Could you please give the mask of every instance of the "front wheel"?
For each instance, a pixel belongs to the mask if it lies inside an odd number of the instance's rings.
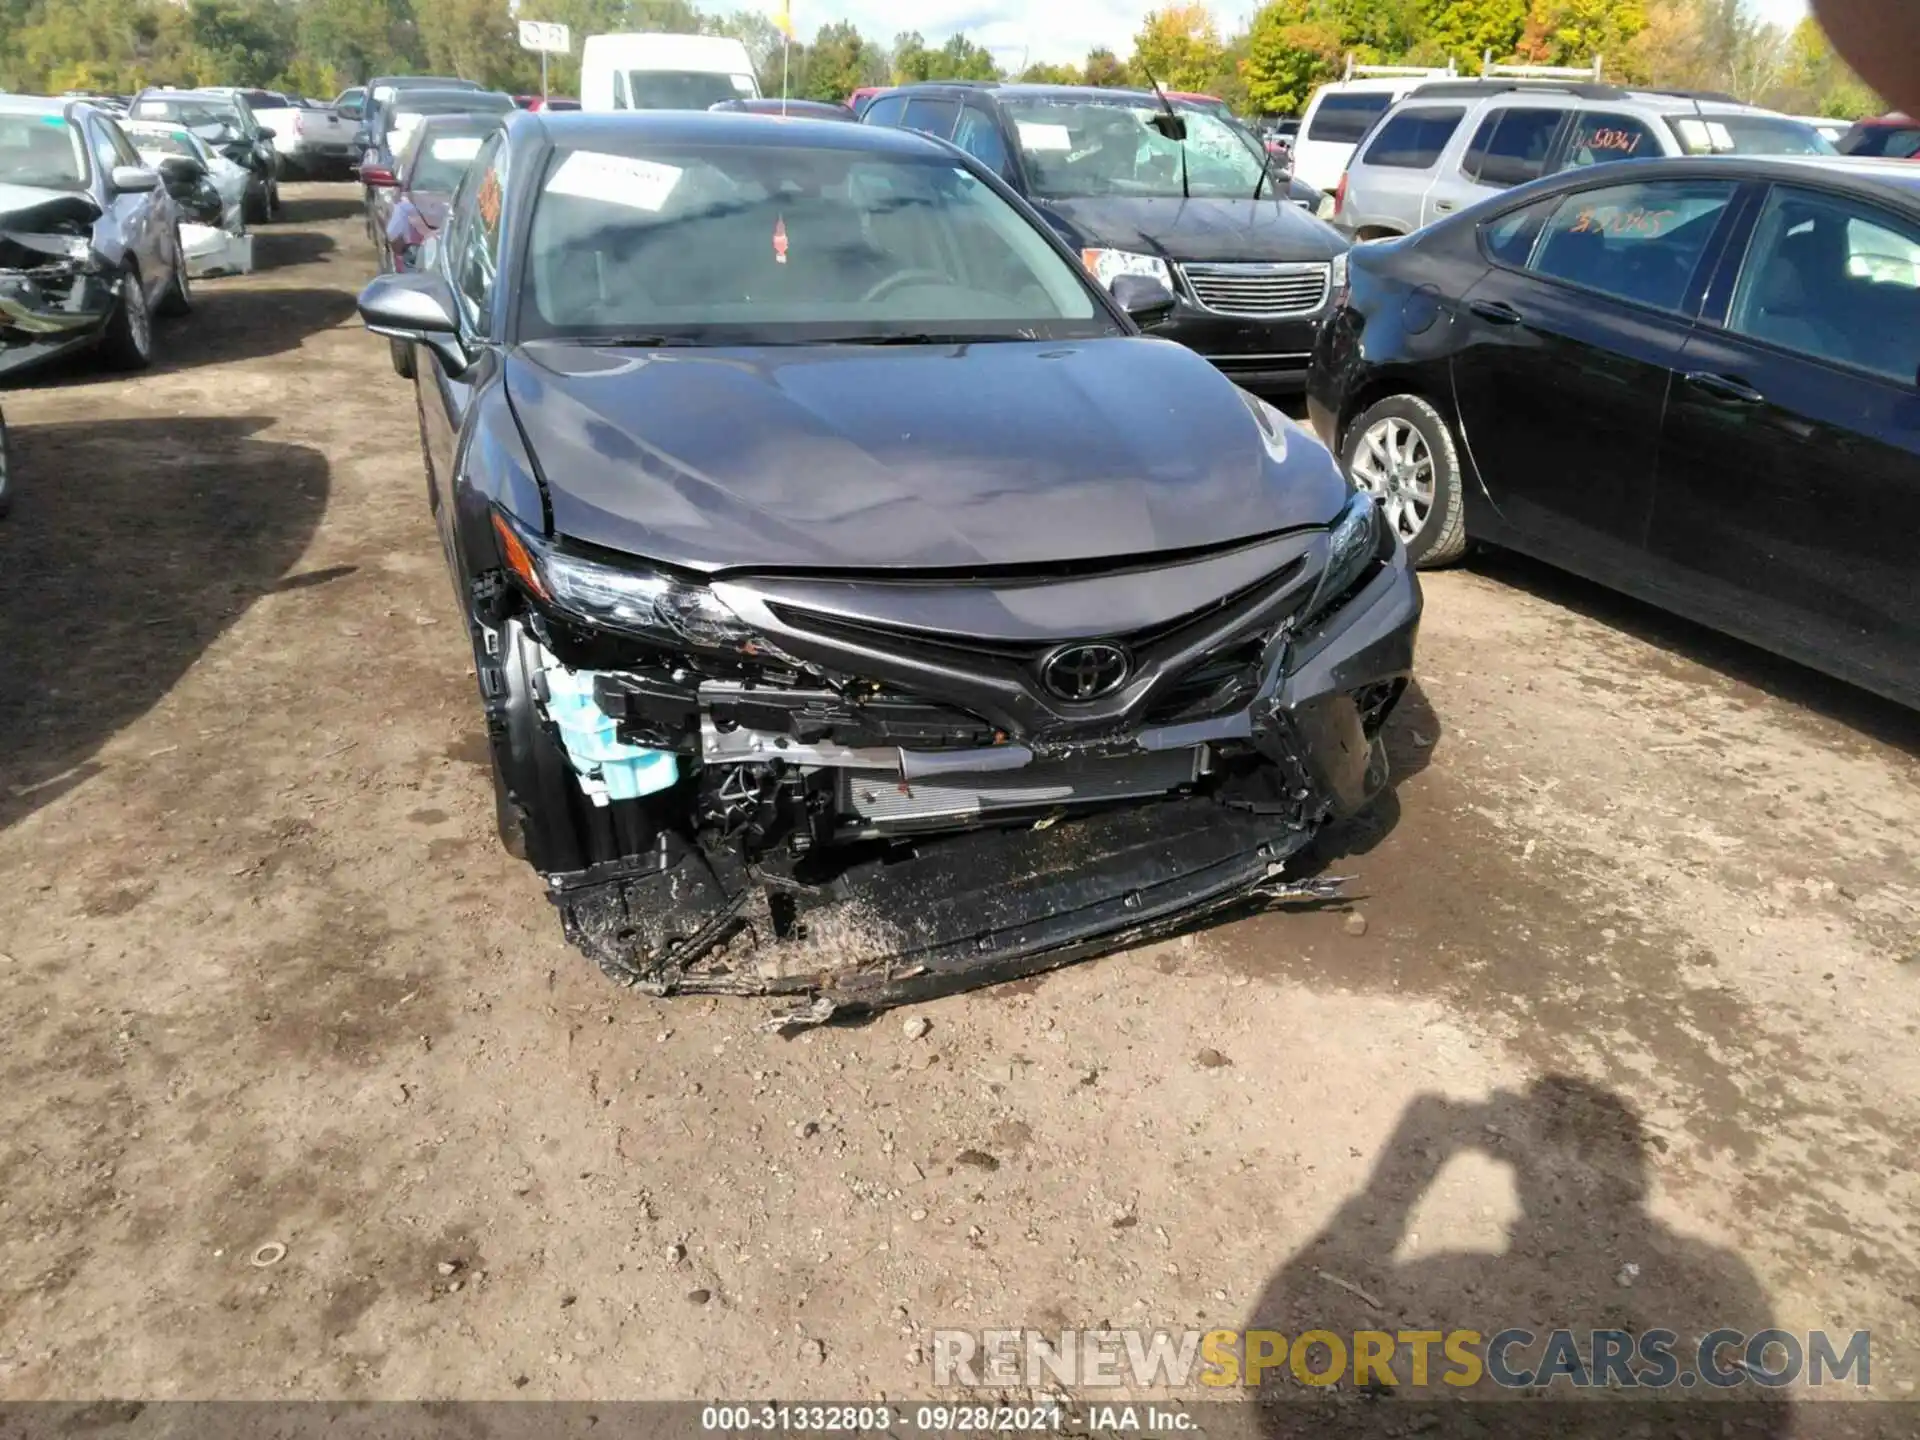
[[[11,457],[9,441],[4,416],[0,414],[0,517],[4,517],[10,509],[12,500],[11,473]]]
[[[1431,568],[1456,562],[1466,550],[1468,538],[1464,522],[1461,469],[1451,427],[1435,408],[1419,396],[1402,393],[1375,403],[1350,425],[1342,452],[1343,465],[1354,484],[1378,497],[1384,515],[1404,543],[1410,560],[1418,567]]]
[[[123,270],[120,302],[109,321],[101,341],[101,349],[106,362],[115,369],[133,371],[147,368],[152,362],[152,320],[141,277],[137,269],[130,264]]]

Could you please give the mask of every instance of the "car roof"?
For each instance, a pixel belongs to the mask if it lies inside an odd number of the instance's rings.
[[[943,90],[984,91],[1003,101],[1041,100],[1160,104],[1160,96],[1150,89],[1080,86],[1057,84],[960,81],[949,80],[921,82],[887,89],[886,93],[910,94],[922,91],[938,92]],[[1167,92],[1166,96],[1177,106],[1192,105],[1198,92]]]
[[[52,116],[64,116],[73,105],[85,103],[74,99],[24,95],[0,95],[0,113]]]
[[[853,124],[802,126],[785,123],[780,116],[740,112],[651,110],[607,112],[579,111],[517,111],[508,120],[510,135],[540,126],[556,146],[584,148],[639,138],[662,143],[701,143],[748,147],[828,148],[912,156],[954,153],[942,143],[911,129]]]

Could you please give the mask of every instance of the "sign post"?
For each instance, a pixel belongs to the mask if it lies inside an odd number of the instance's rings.
[[[541,91],[543,102],[548,98],[548,54],[570,54],[570,28],[564,24],[540,21],[522,20],[517,23],[520,48],[539,53],[541,60]]]

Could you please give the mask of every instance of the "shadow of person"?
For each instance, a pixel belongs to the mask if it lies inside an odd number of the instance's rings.
[[[1259,1377],[1259,1429],[1269,1437],[1377,1434],[1420,1415],[1420,1434],[1534,1437],[1627,1435],[1658,1412],[1656,1433],[1716,1435],[1733,1419],[1741,1436],[1785,1436],[1790,1409],[1744,1381],[1739,1348],[1711,1347],[1716,1373],[1742,1382],[1723,1391],[1698,1376],[1701,1337],[1726,1329],[1750,1336],[1770,1328],[1766,1298],[1746,1264],[1728,1250],[1675,1231],[1648,1212],[1648,1140],[1639,1116],[1619,1095],[1576,1078],[1545,1077],[1520,1094],[1499,1091],[1485,1104],[1465,1104],[1428,1094],[1410,1104],[1364,1187],[1269,1280],[1245,1328],[1284,1335],[1286,1360]],[[1443,1236],[1410,1234],[1414,1212],[1452,1159],[1475,1153],[1509,1168],[1519,1206],[1502,1252],[1436,1248]],[[1673,1385],[1608,1390],[1595,1345],[1625,1349],[1610,1378],[1656,1371],[1638,1350],[1672,1331]],[[1309,1331],[1328,1332],[1349,1350],[1337,1388],[1304,1385],[1293,1360],[1315,1375],[1327,1374],[1337,1353],[1322,1339],[1293,1350]],[[1357,1374],[1358,1332],[1371,1332],[1387,1366]],[[1448,1351],[1448,1336],[1478,1331],[1479,1341],[1458,1343],[1471,1364]],[[1593,1386],[1584,1390],[1549,1373],[1567,1374],[1570,1360]],[[1463,1211],[1451,1190],[1440,1198],[1443,1221]],[[1495,1337],[1515,1330],[1531,1337],[1494,1346]],[[1574,1332],[1572,1345],[1551,1339],[1557,1329]],[[1626,1341],[1601,1341],[1595,1331],[1620,1332]]]

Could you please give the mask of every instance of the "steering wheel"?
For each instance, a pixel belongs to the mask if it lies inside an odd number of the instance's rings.
[[[861,296],[859,303],[873,303],[908,285],[929,282],[941,285],[951,285],[951,277],[941,273],[922,268],[908,268],[883,277]]]

